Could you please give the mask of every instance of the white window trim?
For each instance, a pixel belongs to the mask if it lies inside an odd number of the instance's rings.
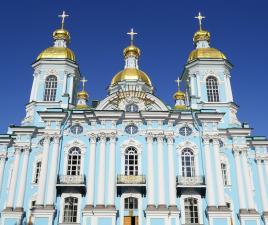
[[[185,209],[184,200],[187,198],[196,198],[198,203],[198,214],[199,224],[203,224],[203,216],[202,211],[203,213],[202,204],[202,199],[200,195],[181,195],[180,201],[181,209],[181,220],[182,224],[185,224]]]
[[[124,202],[125,204],[125,199],[130,197],[137,198],[138,200],[138,215],[139,219],[138,224],[142,224],[143,213],[142,206],[142,198],[141,194],[137,193],[124,193],[121,195],[120,202],[120,212],[119,212],[121,224],[123,225],[124,223],[124,214],[125,206]]]
[[[64,160],[63,175],[67,175],[68,156],[69,150],[74,147],[78,147],[81,151],[81,164],[80,171],[81,171],[80,175],[84,175],[84,161],[86,149],[86,146],[82,141],[78,140],[74,140],[69,142],[64,146]]]
[[[38,185],[39,182],[37,183],[34,182],[36,173],[36,167],[38,162],[41,162],[42,164],[42,153],[39,153],[35,158],[32,164],[32,169],[33,167],[32,174],[32,185]],[[41,166],[42,168],[42,165]]]
[[[59,217],[60,223],[63,223],[64,211],[64,199],[68,197],[73,197],[78,198],[78,203],[77,214],[78,212],[77,217],[77,223],[80,223],[80,219],[81,205],[81,194],[73,193],[64,193],[61,195],[60,206],[60,213]]]
[[[50,73],[48,72],[44,77],[43,81],[42,79],[43,86],[42,101],[46,103],[49,102],[56,102],[57,97],[58,95],[59,83],[60,79],[59,75],[58,75],[55,73]],[[57,80],[57,85],[56,90],[55,101],[44,101],[46,86],[46,81],[49,76],[55,76]]]
[[[220,162],[226,164],[227,181],[227,185],[225,185],[225,187],[227,186],[231,186],[231,181],[230,166],[229,161],[227,157],[224,153],[221,153],[220,158]]]
[[[189,148],[193,151],[194,157],[195,176],[199,176],[200,175],[198,163],[198,147],[193,143],[188,141],[184,141],[176,147],[177,151],[178,159],[179,170],[179,175],[182,176],[182,163],[181,158],[183,149],[188,148]]]
[[[120,147],[121,151],[121,174],[125,174],[125,152],[128,147],[135,147],[137,151],[138,157],[138,175],[142,175],[142,167],[141,169],[142,161],[141,157],[142,151],[142,144],[139,142],[133,139],[129,139],[122,143]]]

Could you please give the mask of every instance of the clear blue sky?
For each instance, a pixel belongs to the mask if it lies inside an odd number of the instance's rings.
[[[167,0],[163,1],[149,0],[138,0],[134,1],[120,0],[102,0],[95,1],[69,0],[19,1],[9,0],[1,3],[0,14],[1,33],[0,37],[1,49],[0,59],[1,70],[0,75],[1,79],[0,88],[1,103],[0,118],[0,133],[6,132],[8,124],[19,124],[25,113],[25,105],[29,99],[32,80],[32,72],[31,64],[41,51],[52,44],[51,34],[61,24],[57,16],[64,9],[70,16],[66,22],[66,28],[70,31],[72,39],[70,47],[75,52],[82,74],[88,78],[87,89],[92,99],[103,99],[106,95],[106,89],[114,74],[123,68],[122,49],[128,45],[129,39],[125,33],[132,27],[139,33],[135,44],[140,47],[142,51],[140,66],[151,78],[153,84],[157,90],[156,94],[168,104],[173,104],[172,95],[176,88],[174,80],[181,72],[189,54],[193,48],[192,37],[198,27],[197,23],[193,17],[200,11],[206,16],[204,27],[212,33],[211,45],[223,51],[235,66],[232,72],[232,84],[235,101],[240,107],[239,112],[239,119],[244,122],[249,122],[255,135],[267,135],[268,131],[267,123],[268,75],[267,69],[268,3],[264,0],[247,1],[237,0],[212,1],[200,0]]]

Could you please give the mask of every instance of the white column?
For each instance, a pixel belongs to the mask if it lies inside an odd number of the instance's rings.
[[[57,173],[58,161],[59,145],[60,141],[60,137],[59,136],[55,136],[53,137],[53,141],[54,145],[53,146],[51,159],[50,164],[50,171],[48,179],[48,183],[47,198],[47,205],[51,205],[50,206],[54,205],[54,201],[56,194]]]
[[[261,200],[262,202],[263,212],[268,212],[268,199],[267,190],[265,188],[265,184],[264,180],[265,178],[263,172],[263,164],[261,163],[261,159],[256,159],[257,169],[258,173],[258,177],[260,188]]]
[[[66,94],[67,82],[67,80],[68,74],[64,74],[63,83],[62,91],[62,95]]]
[[[105,134],[101,134],[100,139],[100,146],[99,165],[98,184],[97,200],[96,205],[102,207],[104,207],[105,203],[105,172],[106,156],[106,152],[105,154],[106,148],[105,150],[106,144],[106,138]]]
[[[7,152],[7,147],[5,147],[4,152],[1,152],[0,155],[0,192],[1,194],[2,187],[3,177],[5,164],[6,160]]]
[[[34,74],[33,78],[34,76],[32,87],[31,89],[30,102],[33,100],[34,100],[34,95],[35,91],[36,87],[35,89],[36,83],[36,74]]]
[[[165,192],[164,183],[165,185],[164,178],[164,170],[163,159],[164,161],[163,154],[163,135],[158,135],[157,137],[158,155],[158,175],[158,206],[162,207],[166,206],[165,195],[166,194]]]
[[[48,136],[46,136],[44,140],[42,156],[41,168],[40,175],[38,190],[37,200],[36,201],[36,205],[44,205],[45,192],[46,182],[47,173],[48,161],[49,152],[50,142],[50,137]]]
[[[86,207],[92,208],[94,204],[94,196],[95,172],[95,167],[96,143],[96,137],[93,135],[91,135],[90,138],[90,143],[89,160],[90,162],[88,167],[87,180],[87,198]]]
[[[25,196],[26,182],[27,174],[28,164],[29,158],[30,148],[24,148],[23,151],[23,159],[21,171],[20,176],[20,181],[19,185],[20,189],[18,194],[16,208],[21,209],[23,208],[24,196]]]
[[[244,173],[246,193],[248,202],[248,209],[255,209],[255,207],[253,195],[252,186],[250,181],[249,170],[247,159],[247,149],[246,149],[241,152],[242,165]]]
[[[214,139],[213,141],[214,149],[214,155],[215,159],[216,179],[217,192],[218,198],[218,206],[224,206],[226,205],[225,200],[224,186],[223,183],[221,167],[220,152],[219,140],[218,139]]]
[[[200,79],[198,75],[196,75],[197,83],[197,89],[198,97],[201,97],[201,88]]]
[[[155,206],[154,197],[154,173],[153,156],[153,136],[150,134],[148,134],[147,137],[147,162],[148,160],[147,167],[147,182],[148,204],[148,208]]]
[[[74,79],[74,75],[70,74],[69,89],[69,93],[70,97],[69,95],[70,99],[70,103],[72,103],[73,99],[73,93]]]
[[[108,185],[109,189],[108,196],[108,206],[113,207],[115,206],[115,187],[116,177],[115,179],[116,173],[115,169],[116,159],[115,154],[116,154],[115,150],[116,144],[116,137],[114,133],[110,138],[110,145],[109,162],[109,172]]]
[[[39,80],[37,76],[39,75],[36,75],[36,80],[35,84],[34,89],[33,99],[36,101],[37,101],[37,97],[38,91],[37,90],[40,84],[43,84],[40,82],[40,78]],[[43,99],[43,95],[40,100],[42,101]]]
[[[195,79],[194,81],[194,76],[193,74],[190,78],[191,92],[191,96],[195,95],[195,85],[194,83]]]
[[[213,182],[212,169],[211,164],[210,151],[211,153],[210,148],[209,139],[204,139],[204,146],[205,164],[206,180],[205,178],[206,183],[207,191],[206,191],[208,199],[208,206],[215,206],[215,198],[213,188]]]
[[[8,196],[6,206],[6,208],[13,208],[14,199],[16,187],[17,176],[19,167],[19,162],[20,158],[21,148],[19,147],[15,147],[15,152],[13,168],[12,173],[11,179],[9,187]]]
[[[230,76],[228,76],[226,77],[227,81],[227,84],[229,92],[230,101],[233,102],[233,98],[231,85],[230,80]]]
[[[176,181],[174,166],[174,153],[173,155],[174,147],[174,141],[172,136],[168,136],[167,138],[168,138],[167,142],[168,146],[168,165],[169,183],[169,206],[173,207],[177,207],[176,204],[176,186],[175,179]]]
[[[245,196],[244,187],[242,179],[242,174],[240,160],[240,154],[238,150],[234,150],[233,152],[235,161],[236,172],[237,184],[238,190],[237,188],[238,193],[240,209],[246,209]]]

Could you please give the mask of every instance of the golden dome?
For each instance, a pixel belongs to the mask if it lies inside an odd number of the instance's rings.
[[[194,43],[197,43],[199,41],[206,41],[210,42],[210,32],[200,29],[202,30],[197,31],[194,35],[193,39]]]
[[[111,85],[113,85],[121,81],[128,80],[134,80],[132,81],[140,80],[144,81],[147,85],[152,86],[150,79],[147,74],[142,71],[135,68],[126,68],[118,73],[114,76],[111,82]]]
[[[175,100],[184,99],[185,99],[185,93],[179,90],[175,93],[174,93],[173,97]]]
[[[124,54],[125,58],[130,57],[128,56],[133,56],[137,58],[140,56],[141,52],[139,48],[133,45],[131,45],[127,47],[124,49]]]
[[[67,44],[70,40],[70,34],[67,30],[63,29],[58,29],[53,32],[53,36],[54,40],[63,40],[67,41]]]
[[[83,91],[79,91],[77,94],[77,98],[80,99],[88,100],[89,95],[88,94],[85,90],[81,90]]]
[[[192,51],[189,56],[188,61],[189,62],[196,59],[226,59],[226,56],[220,51],[214,48],[209,48],[210,47],[206,48],[198,48]]]
[[[53,46],[55,47],[50,47],[41,52],[38,56],[36,60],[45,59],[69,59],[73,61],[75,61],[75,56],[73,52],[73,51],[68,48],[62,47],[57,47]]]

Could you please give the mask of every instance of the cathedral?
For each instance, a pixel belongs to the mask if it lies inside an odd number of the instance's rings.
[[[41,52],[32,64],[33,72],[33,80],[29,100],[26,106],[26,114],[19,125],[9,125],[6,134],[0,134],[0,225],[186,225],[268,225],[268,140],[261,136],[252,136],[250,125],[239,121],[236,115],[238,108],[233,99],[231,83],[231,73],[232,65],[223,52],[210,46],[211,33],[203,28],[202,22],[204,18],[200,13],[195,18],[199,21],[199,26],[193,38],[195,48],[191,51],[179,78],[174,77],[178,85],[174,85],[174,105],[168,106],[156,95],[154,86],[149,76],[138,67],[141,51],[134,43],[135,32],[132,28],[128,34],[130,38],[130,45],[123,50],[124,64],[120,72],[112,76],[104,99],[92,101],[85,89],[87,79],[81,76],[74,52],[69,48],[70,34],[65,28],[65,20],[68,15],[64,12],[60,15],[61,27],[53,32],[54,44]],[[180,86],[181,82],[185,86],[183,91]]]

